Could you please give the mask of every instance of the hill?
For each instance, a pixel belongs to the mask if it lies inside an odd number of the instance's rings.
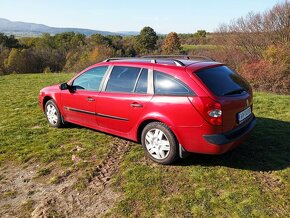
[[[43,33],[48,33],[53,35],[58,33],[67,32],[74,32],[84,34],[87,36],[94,34],[109,35],[135,35],[139,33],[137,32],[124,31],[122,32],[113,32],[97,30],[78,28],[73,28],[63,27],[65,28],[52,27],[42,24],[30,23],[26,22],[14,21],[7,20],[9,19],[0,18],[0,32],[2,32],[6,34],[12,34],[18,36],[38,36],[42,34]]]

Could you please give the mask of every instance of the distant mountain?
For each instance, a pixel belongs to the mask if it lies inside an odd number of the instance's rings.
[[[53,35],[58,33],[67,32],[72,32],[84,34],[88,36],[93,34],[112,35],[137,35],[140,33],[138,32],[132,32],[128,31],[120,32],[114,32],[95,30],[79,28],[63,28],[51,27],[46,25],[33,23],[22,22],[16,21],[16,22],[8,20],[9,19],[0,18],[0,32],[7,34],[12,34],[20,36],[37,36],[42,34],[43,33],[48,33]]]
[[[115,33],[118,33],[116,34],[123,35],[139,35],[140,32],[134,31],[119,31]]]

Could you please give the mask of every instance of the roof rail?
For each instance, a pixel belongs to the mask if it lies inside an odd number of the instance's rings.
[[[204,56],[198,56],[180,55],[153,55],[151,56],[133,57],[118,57],[105,59],[103,62],[107,62],[121,60],[125,60],[136,59],[134,60],[143,59],[150,60],[151,63],[157,63],[158,60],[170,60],[177,66],[183,66],[187,65],[180,60],[179,59],[193,60],[196,59],[210,61],[215,61],[214,59]]]
[[[151,61],[151,63],[157,63],[157,62],[156,58],[153,58],[147,57],[143,56],[145,57],[123,57],[109,58],[104,60],[103,62],[108,62],[112,61],[121,60],[140,59],[140,58],[147,59]],[[185,66],[185,64],[179,60],[171,59],[169,60],[172,60],[175,64],[177,66]],[[168,59],[166,58],[157,58],[158,59]]]
[[[139,57],[116,57],[114,58],[109,58],[104,60],[103,62],[108,62],[116,60],[122,60],[131,59],[135,59]]]
[[[149,56],[142,56],[142,58],[158,58],[156,59],[161,58],[178,58],[190,60],[191,59],[201,59],[211,61],[215,61],[215,60],[209,57],[205,56],[201,56],[187,55],[151,55]]]
[[[179,60],[174,59],[162,58],[153,58],[155,59],[151,59],[151,63],[157,63],[157,60],[170,60],[174,62],[176,66],[185,66],[185,64]],[[143,58],[147,58],[147,57],[141,57]],[[148,58],[149,59],[149,56]]]

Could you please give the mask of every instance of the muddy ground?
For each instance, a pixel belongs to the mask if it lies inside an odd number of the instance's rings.
[[[111,185],[111,178],[118,170],[121,159],[128,149],[130,142],[116,138],[112,144],[110,151],[99,165],[95,167],[92,177],[86,187],[79,191],[75,186],[76,180],[74,174],[64,175],[60,177],[61,181],[56,184],[38,178],[37,173],[39,166],[34,164],[26,165],[22,166],[8,165],[1,166],[0,171],[0,216],[3,217],[88,217],[100,217],[113,207],[117,199],[121,197],[121,193],[116,192]]]

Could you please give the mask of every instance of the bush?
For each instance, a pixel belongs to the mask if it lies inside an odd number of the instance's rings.
[[[285,67],[285,65],[278,63],[272,63],[266,60],[261,60],[256,62],[243,64],[240,68],[240,72],[252,85],[254,89],[258,90],[269,91],[279,93],[290,93],[290,86],[289,88],[290,80],[290,68]]]

